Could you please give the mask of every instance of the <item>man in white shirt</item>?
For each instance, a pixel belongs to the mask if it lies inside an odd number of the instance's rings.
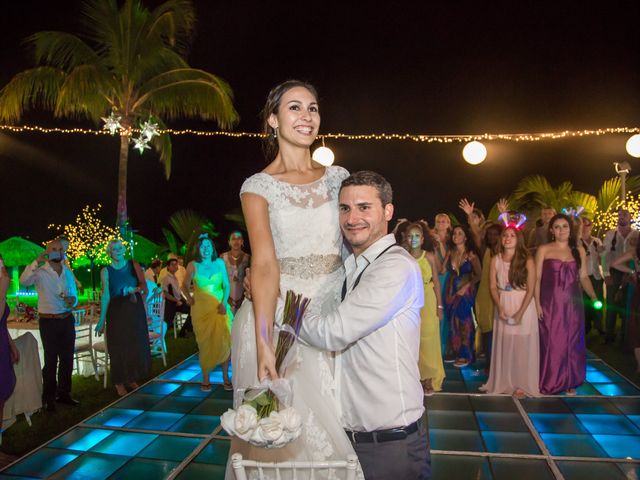
[[[20,283],[25,286],[35,285],[38,295],[39,329],[44,351],[43,386],[43,402],[47,411],[55,411],[55,401],[75,406],[80,403],[71,397],[71,383],[75,337],[74,319],[71,310],[77,303],[77,289],[73,274],[65,264],[62,243],[57,239],[48,244],[44,253],[40,254],[34,262],[27,266],[20,277]]]
[[[601,240],[591,235],[593,225],[590,219],[582,217],[582,235],[580,241],[586,253],[587,273],[598,298],[603,298],[603,279],[600,262],[600,257],[604,250],[603,244]],[[594,308],[591,301],[586,292],[583,292],[583,296],[585,308],[585,330],[587,335],[594,326],[602,336],[605,333],[602,323],[602,310]]]
[[[150,267],[145,270],[144,275],[145,279],[151,282],[155,285],[159,284],[158,276],[160,272],[162,265],[162,260],[156,259],[151,262]]]
[[[165,299],[164,319],[167,324],[167,328],[172,328],[174,319],[176,312],[190,314],[190,308],[183,298],[182,292],[176,274],[178,267],[178,260],[174,258],[169,260],[167,266],[167,275],[164,277],[162,285],[163,296]],[[180,330],[180,336],[184,336],[184,330]],[[190,324],[190,315],[187,320]]]
[[[339,197],[341,229],[353,253],[345,260],[346,278],[343,290],[343,302],[336,310],[326,315],[306,318],[300,334],[302,339],[319,348],[338,352],[336,367],[336,383],[343,424],[358,456],[367,480],[386,479],[430,479],[430,459],[427,434],[423,421],[423,391],[419,380],[418,359],[420,332],[420,310],[424,303],[421,272],[413,257],[395,243],[394,234],[388,234],[388,224],[393,214],[391,186],[383,177],[373,172],[361,171],[353,174],[343,181]]]
[[[630,249],[634,248],[639,238],[639,232],[631,228],[631,214],[626,208],[619,208],[617,228],[606,233],[604,240],[604,254],[602,260],[602,264],[604,275],[604,281],[607,287],[606,307],[606,338],[605,343],[612,343],[615,339],[616,316],[620,315],[622,322],[622,333],[624,337],[626,319],[629,315],[626,311],[626,287],[623,282],[625,273],[610,266],[615,260]]]

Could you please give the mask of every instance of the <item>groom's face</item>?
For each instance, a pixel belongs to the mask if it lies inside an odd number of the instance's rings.
[[[380,197],[376,188],[371,186],[349,186],[341,189],[339,197],[340,223],[343,234],[356,256],[360,254],[388,232],[388,223],[391,219],[393,214],[393,204],[383,206]]]

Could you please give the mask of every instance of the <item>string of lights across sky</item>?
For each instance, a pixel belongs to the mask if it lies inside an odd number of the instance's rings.
[[[532,133],[493,133],[459,134],[432,134],[386,133],[354,134],[344,133],[325,133],[317,136],[323,143],[319,150],[327,154],[329,149],[324,147],[325,140],[376,141],[407,141],[431,143],[467,143],[463,151],[463,155],[468,162],[474,164],[482,162],[486,156],[486,148],[479,142],[486,141],[504,141],[527,142],[620,134],[634,134],[627,142],[627,150],[633,157],[640,157],[640,127],[610,127],[604,128]],[[141,133],[141,138],[145,137],[145,127],[141,128],[117,129],[108,127],[108,120],[116,120],[108,117],[104,119],[107,124],[101,129],[45,127],[34,125],[0,125],[0,131],[5,131],[17,133],[29,132],[53,134],[113,135],[124,131],[130,136]],[[153,135],[169,134],[174,135],[187,135],[211,137],[250,138],[263,138],[265,133],[247,132],[211,131],[187,129],[160,129],[154,124]],[[136,147],[141,153],[145,148],[149,148],[146,143],[133,139]],[[116,121],[113,126],[119,126]],[[149,122],[145,124],[148,129]]]

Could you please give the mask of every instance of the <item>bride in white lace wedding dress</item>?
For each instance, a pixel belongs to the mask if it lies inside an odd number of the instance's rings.
[[[252,250],[251,282],[253,302],[245,301],[237,312],[232,329],[232,364],[234,389],[256,386],[261,378],[274,373],[273,353],[287,289],[311,299],[307,312],[321,314],[332,310],[339,302],[344,273],[341,256],[342,238],[338,221],[338,194],[342,180],[349,175],[343,167],[321,167],[311,161],[309,148],[316,136],[320,122],[315,90],[309,85],[294,80],[275,87],[271,92],[263,112],[272,144],[277,148],[274,161],[262,172],[249,177],[241,187],[241,197]],[[343,460],[354,451],[340,423],[334,382],[332,354],[298,342],[293,363],[287,368],[285,377],[291,381],[293,390],[293,405],[303,418],[303,434],[289,445],[278,449],[257,448],[233,437],[229,456],[238,451],[247,459],[270,462]],[[326,473],[316,474],[314,478],[340,478]],[[228,464],[226,479],[235,478]],[[298,471],[296,478],[304,478],[304,472]],[[256,329],[260,334],[256,343]]]

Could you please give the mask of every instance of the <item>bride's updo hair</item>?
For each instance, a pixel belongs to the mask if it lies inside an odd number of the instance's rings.
[[[288,90],[297,87],[302,87],[306,89],[318,100],[318,96],[317,91],[314,86],[309,83],[297,80],[288,80],[276,86],[270,91],[261,114],[263,126],[263,131],[266,135],[263,141],[263,150],[268,161],[272,161],[277,155],[279,150],[276,130],[268,124],[268,119],[271,114],[277,114],[281,103],[282,97]]]

